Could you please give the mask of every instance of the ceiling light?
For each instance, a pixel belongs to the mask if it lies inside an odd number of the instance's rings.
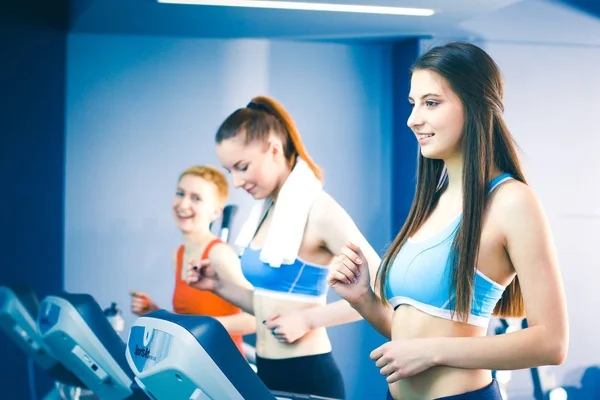
[[[323,3],[315,3],[284,1],[248,0],[156,0],[160,3],[199,5],[242,7],[263,8],[297,10],[345,12],[377,14],[420,16],[430,16],[436,12],[432,9],[410,8],[383,6],[351,5]]]

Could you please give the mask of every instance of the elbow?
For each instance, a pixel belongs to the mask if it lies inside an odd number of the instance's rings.
[[[557,337],[552,340],[548,340],[548,345],[545,352],[546,365],[560,365],[566,360],[568,352],[568,339],[566,335],[563,337]]]
[[[528,329],[534,329],[537,333],[531,337],[533,347],[535,348],[534,352],[536,360],[533,366],[542,366],[551,365],[556,366],[564,363],[568,355],[569,339],[569,332],[567,324],[561,325],[557,324],[553,325],[549,325],[541,324],[536,326],[532,324]]]
[[[547,355],[547,361],[543,364],[548,365],[557,366],[562,364],[566,359],[567,353],[565,350],[557,350]]]

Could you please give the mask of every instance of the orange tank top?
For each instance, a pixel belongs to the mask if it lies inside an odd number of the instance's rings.
[[[193,288],[188,285],[186,281],[181,278],[182,274],[184,250],[184,245],[179,247],[177,254],[175,288],[173,296],[173,306],[174,312],[178,314],[197,315],[202,315],[216,317],[233,315],[241,312],[241,310],[235,306],[216,295],[208,291],[204,291]],[[223,242],[217,238],[210,242],[206,247],[202,256],[202,260],[207,259],[211,249],[215,245]],[[243,339],[241,335],[230,335],[232,339],[242,354],[244,354],[242,346]]]

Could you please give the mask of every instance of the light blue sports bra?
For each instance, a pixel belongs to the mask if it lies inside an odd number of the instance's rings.
[[[260,260],[261,249],[246,248],[240,258],[243,273],[246,278],[255,288],[255,292],[267,295],[305,301],[324,302],[329,288],[326,279],[328,271],[328,267],[312,265],[297,258],[293,264],[283,264],[277,269]]]
[[[453,319],[451,312],[455,305],[455,294],[450,295],[451,270],[450,257],[453,242],[462,219],[462,213],[440,232],[425,240],[415,241],[408,239],[398,253],[393,262],[389,272],[389,277],[386,287],[386,297],[394,309],[400,305],[405,304],[411,305],[428,314],[447,319]],[[476,269],[470,313],[468,319],[468,324],[487,327],[493,311],[506,287],[495,282]],[[508,174],[502,174],[493,180],[489,186],[489,193],[506,180],[514,178]],[[454,314],[454,321],[458,316]]]

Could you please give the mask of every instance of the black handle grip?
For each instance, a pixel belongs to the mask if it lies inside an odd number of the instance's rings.
[[[234,218],[236,213],[237,213],[238,207],[237,205],[228,205],[224,208],[223,212],[222,217],[221,231],[225,228],[230,229],[230,227]]]

